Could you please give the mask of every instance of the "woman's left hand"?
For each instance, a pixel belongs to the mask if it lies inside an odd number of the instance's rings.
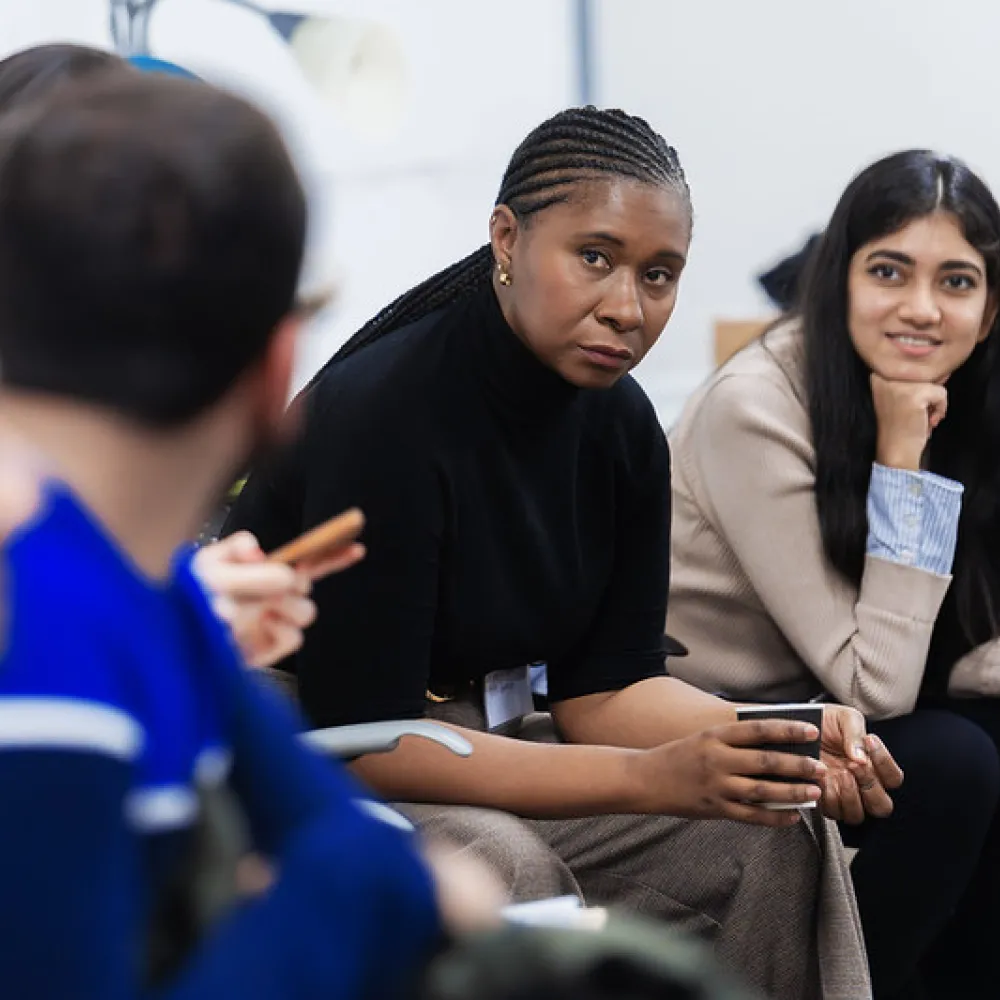
[[[856,709],[839,705],[824,705],[821,758],[828,767],[823,782],[822,810],[829,818],[851,824],[860,824],[868,815],[883,818],[891,814],[893,805],[889,792],[901,786],[904,774],[878,736],[866,733],[865,719]]]
[[[205,546],[196,553],[191,567],[210,595],[214,611],[229,625],[246,662],[253,667],[270,667],[297,651],[303,643],[305,630],[316,618],[316,606],[309,596],[312,581],[334,572],[339,572],[352,566],[364,556],[364,547],[356,545],[323,560],[293,568],[277,562],[269,562],[252,533],[241,531],[220,541]]]

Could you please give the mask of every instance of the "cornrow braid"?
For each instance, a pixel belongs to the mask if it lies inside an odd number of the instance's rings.
[[[630,178],[645,183],[672,187],[680,193],[690,209],[690,193],[677,153],[645,120],[618,109],[603,110],[590,106],[566,109],[535,128],[516,149],[505,172],[495,204],[508,206],[520,222],[551,206],[568,200],[575,184],[604,177]],[[390,332],[415,321],[466,296],[490,280],[493,266],[492,248],[488,243],[462,260],[442,270],[393,301],[354,334],[313,378],[313,382],[331,365],[347,357]]]

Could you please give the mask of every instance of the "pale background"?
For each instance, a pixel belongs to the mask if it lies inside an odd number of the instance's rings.
[[[909,146],[934,147],[966,158],[991,183],[1000,183],[1000,124],[995,123],[1000,4],[974,0],[949,8],[938,0],[840,0],[828,4],[794,0],[590,0],[592,99],[646,116],[680,151],[695,198],[696,234],[677,312],[658,347],[638,372],[666,424],[675,417],[686,396],[710,370],[713,319],[764,316],[768,309],[753,277],[823,224],[838,194],[855,171],[886,152]],[[151,21],[152,54],[181,63],[212,81],[232,86],[262,102],[278,118],[307,180],[314,213],[306,286],[337,282],[338,302],[314,324],[300,352],[300,382],[354,329],[396,294],[484,241],[487,217],[508,155],[528,130],[555,110],[580,101],[578,0],[269,0],[261,5],[280,10],[339,13],[382,22],[397,33],[405,58],[406,89],[403,115],[389,135],[374,138],[351,129],[306,84],[285,44],[260,17],[220,0],[160,0]],[[107,0],[0,0],[0,55],[40,41],[67,40],[111,47]]]

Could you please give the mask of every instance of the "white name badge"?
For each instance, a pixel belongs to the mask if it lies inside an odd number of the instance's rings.
[[[517,668],[495,671],[485,677],[484,697],[487,728],[491,731],[495,731],[523,718],[534,710],[530,678],[528,665]]]
[[[548,697],[547,665],[544,662],[538,664],[534,664],[529,667],[529,675],[532,690],[534,694],[544,697]]]

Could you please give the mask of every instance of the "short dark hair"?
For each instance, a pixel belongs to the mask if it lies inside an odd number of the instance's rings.
[[[98,75],[9,117],[3,137],[0,173],[0,380],[9,386],[55,394],[112,408],[136,422],[161,428],[182,425],[220,399],[241,374],[262,356],[276,327],[292,307],[304,247],[306,220],[305,197],[286,149],[270,119],[244,101],[201,82],[125,71]]]
[[[816,503],[825,551],[832,564],[853,583],[860,583],[866,550],[867,524],[866,497],[876,450],[877,426],[867,368],[854,348],[848,332],[848,272],[853,254],[866,243],[900,230],[910,222],[938,211],[951,215],[986,263],[986,282],[993,297],[1000,296],[1000,208],[986,184],[962,161],[926,150],[910,150],[886,157],[861,172],[844,191],[825,231],[809,258],[801,299],[801,318],[805,349],[808,403],[816,456]],[[954,661],[974,646],[1000,635],[1000,461],[1000,323],[995,323],[989,335],[950,378],[948,414],[929,441],[929,469],[965,484],[953,581],[935,625],[927,676],[932,690],[942,684]]]
[[[101,72],[126,69],[128,64],[114,53],[78,45],[62,43],[53,43],[34,46],[17,52],[0,61],[0,115],[35,100],[49,97],[60,85],[88,79]]]

